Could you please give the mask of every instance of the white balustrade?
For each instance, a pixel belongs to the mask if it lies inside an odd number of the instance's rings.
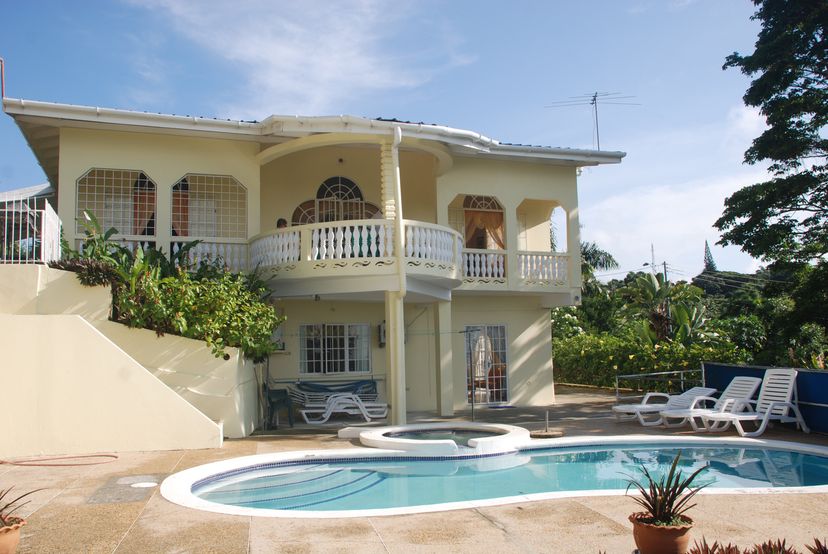
[[[506,264],[505,262],[506,252],[501,250],[487,250],[465,249],[463,252],[463,273],[465,278],[486,279],[503,279],[506,275]]]
[[[544,252],[520,252],[518,255],[518,264],[521,278],[525,281],[548,284],[565,284],[568,280],[568,256],[563,254]]]
[[[358,220],[302,226],[302,236],[309,235],[310,247],[308,254],[310,260],[348,259],[370,257],[389,257],[393,255],[393,232],[390,222],[382,220]]]
[[[246,243],[217,242],[213,241],[203,240],[197,244],[187,252],[189,263],[194,266],[204,263],[216,261],[221,261],[230,271],[237,272],[248,271],[248,247]],[[176,242],[171,244],[171,250],[174,255],[178,253],[184,244],[183,242]],[[188,237],[188,242],[195,239]]]
[[[458,259],[456,245],[461,240],[458,233],[449,229],[427,223],[405,220],[405,257],[451,263]]]

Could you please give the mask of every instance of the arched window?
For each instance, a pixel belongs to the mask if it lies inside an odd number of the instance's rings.
[[[292,225],[298,225],[311,223],[375,218],[381,212],[380,208],[374,204],[366,202],[358,185],[351,180],[341,176],[335,176],[325,180],[319,187],[315,199],[302,202],[294,211],[292,218]]]
[[[247,189],[232,176],[187,174],[172,186],[172,211],[171,232],[173,236],[200,238],[247,238]]]
[[[503,211],[503,207],[495,197],[489,196],[483,196],[467,195],[463,201],[463,230],[466,248],[477,249],[496,249],[501,250],[506,249]]]
[[[88,211],[95,215],[104,231],[114,227],[120,236],[156,236],[156,185],[144,172],[137,170],[92,168],[76,181],[76,218],[78,222],[76,228],[77,233],[83,233],[82,223],[84,211]]]

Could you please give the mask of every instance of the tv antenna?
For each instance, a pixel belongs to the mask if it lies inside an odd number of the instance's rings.
[[[599,103],[611,105],[642,105],[639,103],[626,101],[636,97],[631,95],[625,95],[619,92],[596,92],[570,97],[566,100],[552,102],[548,105],[544,106],[546,108],[560,108],[587,105],[592,106],[594,129],[594,135],[596,139],[597,149],[600,150],[600,135],[599,130],[598,107]]]

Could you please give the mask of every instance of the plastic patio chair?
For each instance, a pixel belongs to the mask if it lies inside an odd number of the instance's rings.
[[[733,378],[718,399],[708,396],[699,396],[693,399],[689,407],[683,409],[677,408],[664,409],[659,413],[664,427],[680,427],[689,423],[694,431],[700,432],[708,430],[701,419],[705,415],[720,413],[734,413],[734,410],[745,410],[743,401],[750,401],[763,379],[756,377],[737,376]],[[711,407],[705,407],[705,403],[712,403]]]
[[[696,397],[709,396],[714,393],[717,389],[704,387],[694,387],[678,395],[669,395],[665,393],[651,392],[647,393],[640,404],[623,404],[611,408],[618,421],[637,419],[643,426],[651,426],[660,425],[662,421],[660,412],[664,410],[688,408]],[[666,402],[650,402],[654,399],[666,399]],[[656,416],[655,420],[648,420],[646,416]]]
[[[313,424],[319,424],[327,422],[333,414],[340,413],[351,415],[361,415],[367,423],[374,419],[384,419],[388,412],[388,404],[379,402],[365,402],[355,394],[339,393],[330,396],[324,404],[307,404],[300,412],[306,423]],[[319,414],[318,417],[311,417],[315,414]]]
[[[739,434],[744,437],[755,437],[761,435],[772,420],[784,423],[794,422],[806,433],[810,432],[796,404],[792,401],[794,394],[797,371],[793,369],[767,369],[764,376],[757,401],[740,401],[730,413],[717,413],[701,416],[707,429],[711,431],[725,431],[732,423],[736,428]],[[745,430],[743,426],[744,422],[750,422],[758,425],[757,430],[750,432]],[[788,414],[793,411],[793,416]]]

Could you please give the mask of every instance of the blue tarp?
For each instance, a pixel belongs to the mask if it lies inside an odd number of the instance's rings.
[[[802,369],[797,368],[796,388],[799,408],[807,424],[813,432],[828,433],[828,371],[822,371]],[[754,376],[762,378],[767,367],[733,365],[704,362],[704,382],[706,387],[714,387],[721,392],[734,377],[739,376]]]

